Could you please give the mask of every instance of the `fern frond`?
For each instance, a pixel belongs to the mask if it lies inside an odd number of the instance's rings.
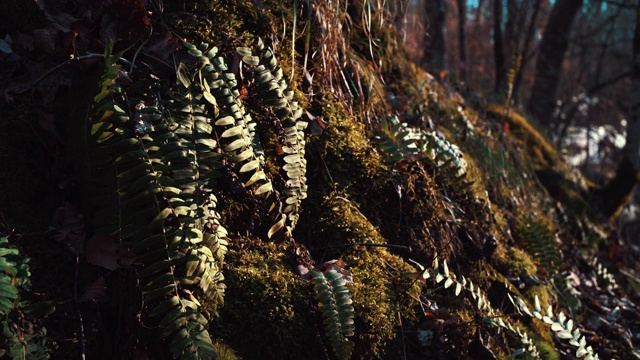
[[[380,128],[377,134],[379,141],[380,149],[384,153],[387,165],[393,165],[401,160],[414,161],[424,158],[430,159],[434,164],[446,177],[455,179],[463,177],[466,172],[466,163],[458,147],[452,144],[445,139],[439,136],[434,132],[429,132],[410,127],[405,123],[401,123],[397,117],[389,117],[381,119]]]
[[[592,267],[598,280],[600,286],[604,287],[608,290],[612,290],[618,287],[618,285],[614,277],[608,270],[598,259],[595,255],[588,260],[588,264]]]
[[[411,276],[424,282],[428,279],[432,279],[438,284],[442,283],[445,289],[454,289],[455,296],[460,296],[463,290],[469,294],[474,301],[479,311],[485,316],[483,321],[506,330],[518,336],[521,343],[524,347],[526,352],[534,358],[539,359],[540,357],[539,352],[533,341],[529,338],[528,334],[517,326],[503,320],[504,315],[501,310],[493,308],[485,292],[476,285],[469,279],[460,275],[460,281],[456,275],[451,273],[447,264],[446,260],[440,261],[436,253],[430,269],[413,260],[409,259],[420,271],[411,274]]]
[[[28,322],[34,320],[29,318],[29,303],[20,298],[19,290],[30,290],[31,283],[28,263],[30,259],[26,257],[16,248],[10,248],[8,239],[0,236],[0,335],[0,358],[46,360],[50,357],[46,347],[46,337],[43,333],[22,328],[24,319]],[[45,334],[46,330],[42,329]]]
[[[243,62],[252,67],[255,81],[254,86],[256,92],[260,95],[263,104],[269,106],[279,121],[276,131],[279,137],[280,145],[284,153],[282,169],[286,176],[285,189],[281,192],[286,195],[283,205],[283,212],[286,216],[286,226],[289,233],[293,231],[297,223],[302,200],[307,197],[306,171],[307,163],[305,156],[305,139],[304,130],[308,123],[301,120],[302,110],[293,98],[294,92],[289,87],[283,76],[282,69],[278,67],[277,60],[272,50],[267,48],[260,39],[258,45],[258,55],[253,57],[251,49],[245,48],[237,48],[238,53],[242,58]]]
[[[568,318],[561,312],[554,316],[551,304],[545,311],[541,307],[537,294],[535,298],[535,305],[533,311],[529,309],[522,299],[508,295],[514,306],[531,317],[534,317],[549,325],[551,329],[556,335],[558,339],[565,340],[571,345],[577,348],[575,354],[577,358],[582,358],[592,360],[596,360],[600,358],[594,351],[591,346],[587,346],[586,339],[581,333],[578,327],[574,323],[572,319]]]
[[[310,273],[315,282],[314,290],[316,298],[319,302],[319,309],[324,318],[325,330],[328,337],[330,338],[332,347],[338,359],[345,360],[350,358],[355,344],[346,338],[354,335],[354,309],[352,305],[351,295],[341,274],[334,270],[330,270],[324,273],[314,270]]]
[[[14,286],[13,281],[14,277],[16,277],[18,272],[17,265],[14,260],[13,262],[10,258],[19,254],[18,249],[8,247],[9,243],[7,238],[1,236],[0,241],[0,316],[6,316],[10,310],[14,308],[14,303],[18,297],[18,289]]]
[[[539,265],[544,266],[550,277],[555,290],[574,317],[580,306],[580,301],[576,295],[575,291],[567,280],[563,273],[561,266],[563,261],[563,254],[556,241],[554,233],[541,221],[534,220],[531,216],[527,217],[522,216],[519,220],[516,229],[516,237],[522,245],[534,258]]]
[[[97,200],[98,210],[94,216],[97,232],[115,235],[132,248],[137,255],[136,262],[140,267],[138,274],[145,296],[146,314],[160,324],[164,335],[170,341],[173,356],[187,359],[214,356],[215,352],[206,329],[207,320],[198,311],[199,303],[191,298],[191,290],[196,290],[214,306],[222,303],[224,292],[223,276],[220,270],[227,247],[226,232],[216,212],[216,180],[223,165],[213,133],[213,118],[200,71],[192,73],[183,65],[179,65],[178,83],[169,95],[150,92],[139,94],[127,94],[115,81],[113,75],[118,66],[107,61],[107,70],[103,78],[102,92],[94,99],[92,110],[92,133],[97,173],[103,174],[102,184],[106,187],[103,193],[115,195]],[[153,82],[131,88],[155,89]]]
[[[448,141],[443,137],[439,136],[434,132],[427,132],[424,134],[426,139],[420,148],[428,154],[429,158],[433,160],[436,166],[442,168],[451,170],[449,176],[463,176],[466,172],[467,164],[463,157],[463,155],[457,146]]]
[[[555,236],[542,221],[536,221],[531,217],[521,217],[517,224],[516,237],[520,239],[523,245],[534,257],[539,264],[543,264],[547,267],[554,273],[559,271],[559,267],[562,262],[562,253],[555,241]]]
[[[256,133],[256,123],[252,121],[250,114],[245,111],[244,105],[240,99],[240,94],[237,88],[237,81],[234,74],[229,70],[225,59],[217,55],[217,47],[209,49],[207,44],[202,44],[198,47],[188,43],[184,43],[191,55],[195,57],[202,63],[203,85],[205,98],[216,107],[217,116],[215,123],[215,127],[221,143],[221,147],[232,163],[237,164],[237,172],[245,179],[244,186],[253,188],[254,195],[263,195],[268,196],[273,189],[272,184],[263,169],[264,161],[264,153],[259,138]]]
[[[400,122],[397,117],[385,117],[381,118],[380,131],[378,132],[379,144],[382,151],[386,156],[385,159],[388,165],[392,165],[401,160],[406,158],[410,161],[421,152],[416,143],[420,138],[419,134],[405,124]]]

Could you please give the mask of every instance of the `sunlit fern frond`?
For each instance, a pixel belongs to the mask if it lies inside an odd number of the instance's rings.
[[[89,136],[95,174],[101,195],[94,200],[96,207],[93,224],[97,233],[116,237],[134,250],[145,303],[143,318],[160,326],[163,334],[169,341],[173,356],[185,359],[198,359],[216,356],[207,328],[207,320],[198,310],[201,304],[191,295],[192,291],[215,305],[222,302],[224,287],[221,267],[227,244],[226,231],[219,222],[219,217],[215,210],[217,200],[215,196],[217,173],[222,166],[216,142],[213,138],[213,118],[210,104],[205,98],[199,72],[192,73],[183,65],[179,65],[178,82],[170,94],[159,94],[160,87],[151,80],[140,80],[144,86],[131,86],[130,89],[147,89],[139,93],[122,87],[115,81],[120,70],[107,51],[101,91],[94,99],[90,114],[91,131]]]
[[[307,163],[305,156],[305,137],[304,130],[308,123],[301,119],[303,112],[297,101],[293,101],[294,93],[284,78],[282,69],[278,65],[275,54],[259,40],[257,56],[254,56],[252,50],[248,48],[238,48],[237,52],[242,58],[243,62],[252,68],[254,79],[254,83],[251,90],[259,96],[262,104],[269,107],[275,116],[277,122],[274,126],[283,154],[281,168],[285,176],[285,188],[280,191],[284,195],[283,212],[286,217],[285,221],[287,230],[291,234],[297,223],[302,200],[307,197],[306,171]]]

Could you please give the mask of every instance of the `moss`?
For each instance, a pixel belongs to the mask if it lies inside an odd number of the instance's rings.
[[[314,237],[308,239],[308,244],[316,248],[342,246],[347,244],[362,243],[371,243],[382,244],[386,242],[379,234],[377,230],[358,209],[357,204],[341,196],[328,196],[321,204],[319,218],[315,218],[313,229]],[[335,250],[329,251],[324,256],[339,256],[339,252]]]
[[[323,352],[317,338],[317,334],[319,330],[316,317],[310,304],[310,283],[303,281],[286,266],[289,262],[286,256],[286,245],[277,245],[258,240],[241,238],[233,241],[226,258],[228,266],[225,283],[227,287],[225,306],[220,310],[220,317],[213,326],[212,335],[219,337],[241,357],[249,359],[268,358],[294,359],[309,358],[309,354],[314,354],[318,358],[323,358]]]
[[[354,358],[367,359],[384,357],[388,352],[395,353],[400,344],[395,332],[401,317],[404,328],[409,327],[416,322],[415,301],[420,295],[420,286],[405,274],[416,270],[397,256],[390,253],[384,248],[356,245],[348,248],[341,247],[325,250],[323,254],[325,260],[341,257],[348,265],[347,269],[352,272],[354,281],[350,286],[353,293],[353,305],[355,309],[356,335],[356,348]],[[342,197],[330,196],[322,204],[323,213],[316,221],[316,227],[312,231],[316,236],[308,241],[314,248],[359,243],[383,244],[387,242],[380,235],[375,227],[360,213],[356,204]]]
[[[222,44],[232,40],[242,39],[250,41],[259,36],[264,37],[271,34],[270,19],[251,2],[244,2],[213,0],[205,1],[190,1],[170,3],[166,4],[166,12],[173,15],[166,17],[169,24],[179,30],[183,36],[197,43],[204,42]]]
[[[236,352],[224,343],[219,340],[218,341],[214,341],[214,345],[216,349],[217,357],[218,360],[241,360],[241,359],[236,353]]]
[[[350,285],[353,295],[353,305],[355,310],[356,344],[354,359],[386,358],[389,354],[394,353],[401,347],[401,340],[397,336],[397,330],[401,321],[404,328],[409,330],[417,321],[414,305],[420,293],[419,285],[405,274],[415,270],[399,257],[389,253],[386,249],[363,247],[359,246],[352,249],[343,257],[353,275],[354,282]]]
[[[530,304],[535,304],[535,297],[538,297],[542,310],[545,311],[551,303],[549,293],[549,289],[547,285],[535,285],[527,288],[524,292],[525,300]],[[546,341],[553,342],[549,325],[538,319],[532,319],[530,326],[533,332]],[[529,307],[533,309],[533,306]]]
[[[509,112],[509,116],[505,116],[506,112],[504,106],[492,104],[486,107],[487,115],[491,118],[498,120],[506,131],[522,142],[529,158],[537,169],[553,167],[560,163],[561,159],[555,149],[544,137],[540,132],[533,127],[525,117],[512,109]]]
[[[318,332],[324,331],[319,324],[321,320],[310,305],[310,286],[285,268],[286,259],[284,246],[252,240],[239,239],[229,251],[226,260],[234,266],[227,272],[227,297],[228,301],[222,310],[213,334],[219,336],[241,356],[247,358],[309,358],[310,354],[322,358],[323,352],[317,338]],[[354,282],[349,286],[353,294],[356,326],[356,347],[354,359],[379,358],[390,352],[396,352],[401,345],[395,334],[401,317],[403,327],[411,327],[417,322],[414,299],[419,298],[420,290],[418,284],[405,274],[415,269],[385,249],[356,246],[345,252],[342,257],[353,275]],[[378,242],[383,241],[372,226],[348,209],[349,204],[338,202],[337,216],[330,220],[332,225],[323,228],[333,228],[340,232],[345,242],[368,237]],[[339,219],[352,219],[351,224]],[[325,347],[329,343],[325,337]]]
[[[530,255],[516,247],[511,247],[507,250],[499,247],[496,253],[495,261],[496,263],[496,267],[502,272],[500,273],[509,274],[515,276],[531,276],[535,275],[537,271],[537,267]]]
[[[310,111],[315,114],[320,114],[319,121],[326,125],[322,133],[310,137],[307,147],[308,168],[307,173],[309,189],[315,189],[309,192],[309,198],[303,202],[303,214],[298,225],[299,234],[309,233],[309,227],[322,231],[316,225],[316,220],[328,210],[324,205],[327,198],[338,194],[353,203],[374,226],[389,226],[381,232],[386,235],[395,230],[390,228],[397,224],[399,204],[397,195],[393,188],[391,175],[381,157],[375,150],[364,125],[348,113],[343,105],[330,94],[324,94],[322,102],[315,103]],[[316,238],[308,241],[315,242]]]
[[[365,187],[371,190],[380,188],[384,183],[390,179],[386,174],[387,168],[383,163],[381,155],[374,150],[371,140],[366,136],[366,129],[364,124],[348,114],[344,106],[329,93],[325,93],[322,99],[321,118],[328,124],[317,144],[322,146],[321,155],[326,163],[331,164],[330,169],[331,175],[337,186],[346,192],[361,195]]]
[[[449,241],[448,234],[450,230],[443,226],[443,219],[451,219],[451,213],[447,212],[434,178],[419,164],[411,164],[406,166],[400,174],[403,195],[400,200],[401,206],[401,217],[397,220],[401,225],[396,227],[394,235],[398,243],[411,247],[420,260],[427,261],[433,253],[437,251],[442,243]]]
[[[561,358],[560,353],[556,349],[554,345],[553,341],[549,341],[537,336],[533,336],[532,339],[537,347],[541,357],[544,360],[560,360]]]

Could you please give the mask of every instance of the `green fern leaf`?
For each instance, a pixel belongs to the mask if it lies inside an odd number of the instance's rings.
[[[23,256],[17,248],[9,248],[9,240],[5,237],[0,237],[0,332],[2,336],[0,340],[0,353],[4,358],[44,360],[49,358],[46,345],[46,337],[41,333],[31,333],[20,330],[22,322],[8,313],[20,314],[19,318],[29,321],[31,313],[38,309],[47,308],[46,313],[50,313],[54,311],[47,302],[35,303],[30,303],[20,297],[19,290],[30,290],[31,285],[28,261],[28,257]],[[43,327],[41,331],[47,331]]]
[[[10,310],[14,307],[14,302],[18,297],[18,289],[12,285],[13,279],[17,274],[16,262],[10,260],[9,257],[18,255],[18,250],[8,248],[8,239],[4,237],[0,237],[0,315],[7,315]]]
[[[278,135],[280,146],[286,154],[283,158],[284,163],[282,169],[286,176],[286,187],[283,192],[286,196],[283,205],[283,211],[286,216],[286,228],[290,234],[297,224],[301,203],[307,196],[305,146],[305,139],[304,130],[308,124],[301,119],[302,111],[297,102],[293,100],[293,92],[283,78],[282,71],[278,66],[276,57],[272,50],[264,46],[263,42],[259,38],[258,45],[258,56],[249,55],[251,50],[241,47],[237,51],[247,65],[251,66],[254,74],[254,90],[259,94],[263,104],[269,106],[277,117],[282,128]]]
[[[324,274],[318,271],[314,270],[310,273],[315,282],[314,290],[316,298],[319,302],[319,309],[324,318],[325,332],[330,339],[332,347],[338,359],[350,359],[355,344],[346,338],[353,336],[355,328],[353,319],[354,315],[354,310],[352,303],[351,295],[341,274],[334,270],[329,270]]]
[[[97,232],[115,235],[132,247],[137,256],[136,263],[141,265],[138,275],[144,292],[147,309],[146,316],[164,325],[163,332],[170,342],[174,356],[184,358],[201,358],[214,355],[211,339],[204,329],[207,320],[198,313],[199,302],[187,296],[193,290],[215,305],[221,304],[224,293],[223,278],[220,271],[227,245],[226,231],[219,222],[216,210],[216,181],[223,166],[213,131],[215,103],[206,97],[207,87],[201,80],[204,67],[193,73],[184,65],[179,66],[176,85],[172,91],[159,97],[153,93],[127,94],[128,104],[124,104],[125,96],[121,96],[125,91],[115,81],[117,64],[107,61],[107,70],[103,76],[100,94],[94,98],[91,115],[91,134],[96,174],[105,175],[100,178],[104,193],[114,194],[101,200],[102,206],[94,215]],[[153,85],[148,83],[130,88],[151,89]],[[157,102],[156,98],[168,98],[166,102]]]

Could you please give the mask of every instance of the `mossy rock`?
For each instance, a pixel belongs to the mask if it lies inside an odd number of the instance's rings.
[[[385,248],[375,248],[356,246],[343,257],[353,275],[353,283],[349,285],[352,290],[354,303],[356,332],[354,341],[356,345],[354,359],[394,358],[393,354],[398,354],[402,347],[402,335],[399,331],[411,329],[418,322],[417,311],[420,290],[419,283],[407,274],[416,270],[397,256],[390,253]]]
[[[537,169],[554,167],[562,163],[561,159],[556,150],[536,128],[522,115],[513,109],[507,110],[504,106],[492,104],[486,107],[487,115],[491,118],[497,120],[509,134],[523,143],[527,155]]]
[[[342,258],[353,275],[353,283],[348,286],[352,289],[356,331],[354,359],[384,358],[398,349],[400,339],[397,332],[401,320],[404,327],[410,327],[417,322],[415,307],[420,294],[420,286],[408,274],[417,270],[396,255],[392,254],[385,248],[371,245],[385,245],[386,241],[360,211],[356,205],[345,198],[330,195],[322,204],[323,212],[313,233],[318,234],[312,243],[315,248],[335,246],[323,252],[324,260]]]
[[[531,256],[524,251],[516,247],[511,247],[508,249],[503,249],[500,247],[496,254],[495,260],[497,265],[496,266],[502,273],[514,276],[532,276],[536,274],[538,268]]]
[[[288,259],[287,245],[277,245],[259,240],[240,238],[233,241],[226,258],[227,266],[225,283],[227,287],[225,306],[219,310],[221,317],[213,322],[212,336],[221,338],[240,357],[248,359],[324,359],[324,352],[318,338],[322,321],[312,308],[311,282],[304,281],[292,271],[293,259]]]

